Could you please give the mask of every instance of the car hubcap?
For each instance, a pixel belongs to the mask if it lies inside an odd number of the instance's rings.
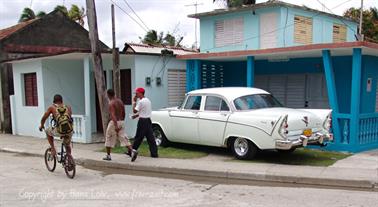
[[[246,139],[242,138],[237,138],[234,143],[234,151],[235,151],[237,155],[241,156],[245,156],[247,154],[248,150],[248,141]]]
[[[155,141],[157,146],[160,146],[162,142],[162,135],[159,129],[155,129],[154,132]]]

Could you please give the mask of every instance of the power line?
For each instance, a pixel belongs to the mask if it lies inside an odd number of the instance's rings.
[[[112,0],[108,0],[110,1],[116,6],[124,13],[130,18],[144,30],[144,31],[148,32],[148,27],[147,29],[143,26],[134,18],[120,6]]]
[[[320,4],[326,9],[333,14],[335,14],[335,13],[321,2],[319,1],[321,0],[315,0]],[[351,27],[345,22],[341,19],[340,20],[343,24],[349,28],[356,34],[357,33],[355,29]]]
[[[140,17],[134,10],[129,3],[125,0],[123,0],[125,3],[135,15],[142,23],[150,32],[150,30],[149,28],[145,23]]]
[[[261,36],[273,33],[287,28],[288,27],[293,26],[296,24],[294,23],[286,25],[283,27],[282,27],[266,32],[262,34],[258,35],[243,39],[243,41],[248,40],[249,40],[261,37]],[[335,9],[353,0],[347,0],[342,3],[339,4],[332,8],[333,9]],[[323,12],[319,11],[314,15],[309,17],[309,18],[313,18],[318,16],[322,14],[322,13]],[[218,47],[210,47],[212,48],[207,48],[200,51],[204,51],[217,48]],[[353,30],[354,32],[356,31],[354,30]]]

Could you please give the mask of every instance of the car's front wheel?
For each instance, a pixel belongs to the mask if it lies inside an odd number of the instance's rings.
[[[258,149],[254,143],[247,139],[238,137],[238,138],[233,139],[233,142],[231,143],[231,147],[234,154],[237,159],[243,159],[243,160],[247,159],[251,159],[255,156],[258,151]]]
[[[156,144],[157,146],[166,147],[169,145],[169,142],[160,126],[156,125],[154,125],[153,128],[153,134],[155,138]]]

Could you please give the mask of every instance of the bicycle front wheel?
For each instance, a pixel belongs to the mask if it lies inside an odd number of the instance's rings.
[[[55,170],[56,166],[56,156],[52,155],[51,150],[51,148],[47,148],[49,149],[46,149],[44,157],[45,161],[46,168],[51,172],[53,172]]]
[[[72,156],[70,155],[65,155],[64,162],[64,169],[67,176],[69,178],[73,179],[75,175],[76,171],[76,165],[74,160]]]

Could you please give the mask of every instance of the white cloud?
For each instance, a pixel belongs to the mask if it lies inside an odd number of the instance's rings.
[[[175,26],[179,23],[179,29],[178,34],[184,35],[184,39],[183,43],[188,46],[194,44],[194,20],[186,16],[195,12],[195,7],[186,5],[194,4],[195,0],[128,0],[128,2],[134,9],[149,28],[165,32],[174,30]],[[69,8],[71,4],[75,4],[85,7],[85,0],[0,0],[0,28],[5,28],[16,24],[24,7],[29,7],[32,1],[32,9],[37,12],[42,11],[49,12],[53,10],[56,5],[64,3]],[[145,31],[120,10],[116,6],[116,28],[117,46],[122,49],[124,42],[140,42],[138,37],[144,35]],[[111,17],[110,10],[111,0],[96,0],[96,6],[97,12],[99,33],[100,39],[104,41],[108,46],[112,46],[111,29]],[[317,0],[282,0],[286,2],[299,5],[305,5],[311,8],[324,10]],[[201,5],[198,6],[198,12],[210,11],[220,6],[216,4],[212,4],[212,0],[197,0]],[[360,0],[352,0],[335,9],[331,12],[341,15],[347,8],[360,6]],[[347,0],[337,0],[329,1],[321,0],[328,8],[332,8],[346,1]],[[112,0],[115,2],[136,19],[137,19],[126,5],[123,0]],[[378,0],[365,0],[365,8],[374,6],[378,7]],[[264,2],[265,0],[256,1],[259,2]]]

